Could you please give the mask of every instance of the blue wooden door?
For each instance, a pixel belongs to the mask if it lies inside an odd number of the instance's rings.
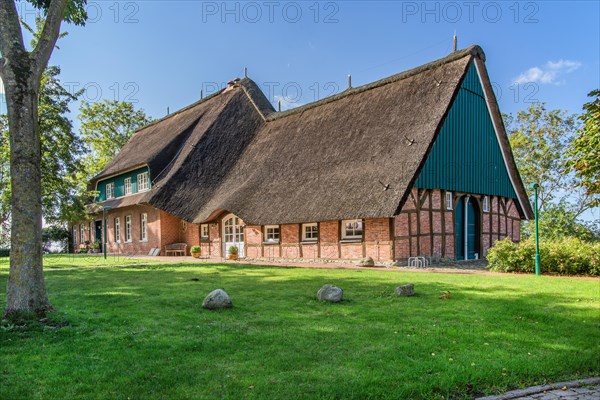
[[[455,212],[455,231],[456,253],[456,260],[465,260],[464,251],[465,228],[464,221],[464,197],[459,199],[456,205]]]
[[[471,199],[463,196],[457,203],[455,211],[455,230],[456,252],[456,258],[459,260],[463,260],[467,259],[471,260],[476,258],[477,248],[477,236],[478,216],[476,210],[474,201]]]
[[[467,218],[466,227],[467,255],[469,260],[475,259],[476,247],[476,214],[473,200],[468,199],[466,208]]]

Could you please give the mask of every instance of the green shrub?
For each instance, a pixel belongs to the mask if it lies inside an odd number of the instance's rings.
[[[238,253],[238,248],[235,246],[230,246],[228,249],[228,254],[233,255],[237,255]]]
[[[0,248],[0,257],[9,257],[10,253],[10,249],[6,248]]]
[[[566,275],[591,275],[600,276],[600,243],[591,244],[576,238],[564,238],[556,241],[545,241],[540,243],[540,256],[542,273]],[[488,253],[487,260],[492,271],[534,273],[535,243],[531,238],[517,244],[506,238],[495,243]]]
[[[196,245],[192,246],[191,245],[190,252],[191,253],[200,253],[201,251],[201,250],[200,246]]]

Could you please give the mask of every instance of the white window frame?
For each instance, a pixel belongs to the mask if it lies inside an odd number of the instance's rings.
[[[132,178],[130,177],[128,177],[124,179],[124,195],[128,195],[132,194]]]
[[[111,199],[115,197],[115,189],[114,182],[110,182],[105,185],[105,188],[106,200]]]
[[[342,220],[342,227],[341,231],[343,240],[351,240],[362,239],[364,231],[364,223],[362,219],[354,219],[350,220]],[[349,224],[355,224],[353,223],[360,224],[360,230],[358,227],[354,227],[350,230],[354,233],[349,234],[346,225]],[[361,232],[358,235],[357,232]]]
[[[76,223],[73,227],[73,242],[74,246],[78,244],[78,237],[77,226]]]
[[[305,223],[307,224],[302,224],[302,241],[307,242],[314,242],[318,241],[318,234],[319,236],[318,228],[318,224],[316,223]],[[314,231],[311,229],[310,234],[310,238],[307,234],[307,228],[317,228]],[[316,236],[312,237],[313,234],[316,234]]]
[[[452,192],[447,191],[445,195],[446,209],[450,211],[453,210],[453,196]]]
[[[132,216],[128,214],[125,218],[125,242],[127,243],[131,243],[132,241]]]
[[[489,198],[489,196],[484,196],[482,202],[482,206],[483,212],[488,213],[489,213],[490,209]]]
[[[200,234],[201,238],[206,239],[210,238],[209,237],[209,225],[207,224],[201,224],[200,229]]]
[[[120,217],[116,217],[114,220],[114,224],[115,242],[117,243],[121,243],[120,236]]]
[[[279,243],[280,239],[280,234],[281,234],[279,225],[265,225],[264,228],[264,242],[269,243]]]
[[[80,244],[84,244],[85,242],[85,228],[83,223],[81,224],[80,225]]]
[[[146,242],[148,239],[147,233],[148,221],[148,217],[147,213],[142,213],[140,217],[140,237],[142,242]]]
[[[142,173],[137,174],[137,191],[139,192],[149,190],[149,175],[147,171]]]

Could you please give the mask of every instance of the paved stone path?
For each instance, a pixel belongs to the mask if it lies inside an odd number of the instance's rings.
[[[550,385],[544,385],[508,392],[502,395],[484,397],[477,400],[570,400],[600,400],[600,377],[574,381],[557,383]]]

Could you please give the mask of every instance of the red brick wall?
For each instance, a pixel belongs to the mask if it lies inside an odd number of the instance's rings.
[[[188,255],[191,246],[200,244],[199,231],[199,225],[187,223],[183,224],[181,220],[167,213],[147,205],[136,205],[107,211],[106,219],[107,227],[107,252],[123,254],[148,254],[152,248],[161,248],[160,254],[164,256],[164,246],[167,244],[184,242],[188,244]],[[147,240],[141,241],[141,217],[143,213],[147,213]],[[126,218],[129,214],[131,218],[131,241],[126,243]],[[115,218],[120,218],[120,238],[115,238]],[[89,229],[85,231],[86,240],[90,240],[90,234]],[[93,220],[102,220],[102,214],[97,214]],[[89,227],[89,221],[83,223]],[[77,243],[79,248],[79,239]]]
[[[339,241],[339,221],[328,221],[324,222],[319,222],[319,234],[320,254],[320,258],[327,259],[336,259],[340,258]]]
[[[169,244],[178,243],[187,243],[187,255],[189,255],[190,248],[194,245],[200,245],[200,238],[199,225],[186,222],[170,214],[160,210],[161,226],[161,236],[162,240],[161,255],[164,255],[164,246]]]
[[[280,233],[281,237],[280,239],[281,245],[280,252],[281,250],[280,256],[289,259],[293,259],[301,257],[300,236],[300,224],[285,224],[280,226]]]
[[[111,253],[128,254],[138,254],[147,255],[152,248],[161,248],[161,224],[160,211],[150,206],[140,205],[136,205],[108,211],[106,216],[108,245],[107,246],[107,252]],[[141,217],[142,213],[146,213],[148,218],[147,223],[147,241],[141,241]],[[126,243],[126,216],[131,215],[131,241]],[[115,218],[120,218],[120,238],[115,238]]]
[[[246,226],[245,230],[246,250],[246,257],[251,258],[258,258],[262,257],[262,234],[260,226]]]
[[[318,223],[319,227],[319,239],[315,243],[307,242],[302,242],[301,224],[286,224],[280,225],[280,239],[279,243],[268,244],[263,241],[263,226],[247,225],[245,229],[245,244],[246,258],[307,259],[315,260],[322,259],[360,259],[367,255],[377,260],[392,260],[393,244],[390,235],[391,222],[389,218],[381,218],[379,219],[365,219],[364,224],[364,240],[356,242],[344,242],[340,240],[340,221],[326,221]]]

